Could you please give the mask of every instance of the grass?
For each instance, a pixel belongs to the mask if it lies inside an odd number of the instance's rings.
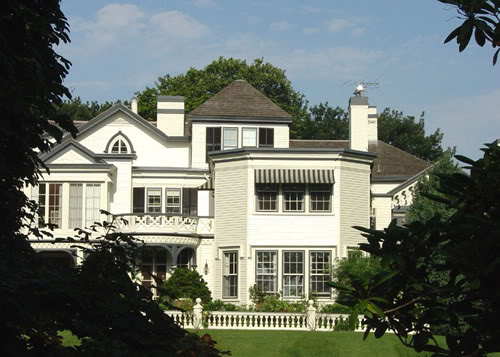
[[[321,356],[344,357],[366,356],[375,357],[417,357],[430,356],[430,353],[417,353],[413,350],[403,346],[397,337],[391,334],[387,334],[380,339],[375,339],[372,333],[364,342],[362,338],[364,333],[348,332],[321,332],[299,331],[273,331],[223,330],[201,330],[200,334],[209,333],[217,343],[217,348],[221,350],[231,350],[234,357],[257,356],[261,357],[274,356],[288,356],[292,357],[305,356],[323,357]]]

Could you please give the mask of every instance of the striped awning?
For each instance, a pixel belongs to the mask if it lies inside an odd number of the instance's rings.
[[[214,188],[213,180],[213,176],[209,176],[211,177],[208,177],[206,182],[202,185],[197,188],[200,190],[213,190]]]
[[[330,184],[334,184],[334,170],[316,169],[255,169],[255,183],[309,183]]]

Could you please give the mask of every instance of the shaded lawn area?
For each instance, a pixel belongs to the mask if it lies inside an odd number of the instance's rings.
[[[431,353],[418,353],[402,345],[398,338],[392,334],[386,334],[380,339],[376,339],[372,334],[363,342],[363,333],[351,332],[321,332],[301,331],[225,330],[201,330],[199,334],[209,333],[217,343],[217,348],[221,350],[231,350],[234,357],[275,356],[308,356],[319,357],[323,356],[344,357],[372,356],[387,357],[417,357],[430,356]],[[438,342],[444,342],[443,338]]]

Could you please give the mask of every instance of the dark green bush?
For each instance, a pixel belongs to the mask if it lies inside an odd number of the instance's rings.
[[[236,305],[228,303],[225,303],[221,300],[215,300],[208,303],[203,306],[204,311],[239,311],[244,310],[244,309]]]
[[[352,308],[351,307],[339,304],[335,303],[337,304],[331,304],[325,305],[321,307],[321,312],[323,313],[342,314],[351,314],[352,310]]]
[[[188,298],[195,302],[197,298],[201,298],[203,304],[209,303],[212,299],[211,293],[206,283],[202,277],[197,271],[178,267],[164,285],[163,294],[173,299],[177,299]]]

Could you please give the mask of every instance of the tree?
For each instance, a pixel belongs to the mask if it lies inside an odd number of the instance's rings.
[[[176,299],[184,298],[188,298],[195,302],[197,298],[201,298],[203,304],[209,303],[212,299],[211,293],[206,283],[201,275],[197,271],[183,268],[180,268],[175,270],[169,279],[164,283],[164,292],[168,297]]]
[[[403,112],[387,108],[378,116],[378,135],[379,139],[398,148],[425,160],[432,162],[439,158],[443,151],[441,145],[443,135],[438,128],[434,133],[427,136],[425,134],[425,127],[424,112],[416,123],[414,116],[405,116]]]
[[[77,97],[70,100],[66,100],[59,105],[56,106],[57,110],[57,114],[62,115],[66,115],[74,121],[88,121],[110,108],[114,105],[122,102],[118,100],[115,102],[109,102],[107,101],[101,104],[96,101],[88,102],[83,103],[80,97]],[[126,100],[123,105],[130,105]]]
[[[447,43],[455,38],[460,50],[461,53],[468,45],[473,34],[476,42],[482,48],[487,42],[491,43],[493,48],[500,46],[500,0],[438,0],[441,2],[456,7],[458,18],[464,22],[450,33],[444,42]],[[493,65],[496,65],[500,48],[495,51],[493,58]]]
[[[434,196],[443,197],[443,195],[439,190],[439,185],[442,175],[447,175],[461,172],[461,170],[453,159],[454,149],[448,149],[443,154],[441,158],[436,162],[432,168],[428,170],[417,185],[413,201],[408,211],[407,216],[408,222],[421,221],[426,221],[437,215],[443,220],[447,220],[455,213],[455,209],[450,209],[442,202],[436,201],[431,198]]]
[[[185,97],[185,107],[187,114],[235,80],[243,79],[260,91],[284,110],[291,114],[293,122],[291,133],[292,137],[298,137],[302,129],[302,123],[305,116],[307,103],[302,94],[294,90],[284,71],[260,59],[255,59],[251,65],[244,60],[220,57],[202,69],[190,68],[186,73],[175,76],[167,75],[159,78],[154,87],[148,87],[144,90],[137,93],[139,114],[148,120],[154,120],[156,116],[156,101],[158,95],[180,95]]]
[[[378,138],[383,141],[427,161],[434,161],[439,158],[443,151],[441,145],[443,135],[438,128],[434,133],[427,136],[425,133],[425,126],[424,113],[416,123],[414,116],[405,116],[403,112],[387,108],[378,116]],[[333,108],[326,103],[321,103],[310,108],[308,115],[302,126],[301,139],[347,140],[349,137],[349,125],[347,113],[340,107]]]
[[[132,281],[129,275],[133,266],[134,240],[127,236],[115,234],[108,229],[98,243],[91,245],[88,232],[81,231],[82,239],[68,238],[66,242],[90,244],[87,261],[80,267],[65,270],[55,269],[43,263],[42,256],[36,253],[29,244],[28,235],[44,236],[43,229],[34,228],[36,203],[28,200],[22,190],[25,184],[36,185],[43,163],[37,154],[47,151],[62,138],[62,129],[76,135],[76,128],[66,114],[57,113],[57,107],[61,105],[63,96],[71,99],[71,94],[62,83],[69,70],[70,62],[56,53],[53,48],[62,42],[68,42],[68,23],[60,9],[60,0],[8,0],[3,2],[0,17],[0,41],[2,48],[0,55],[0,107],[3,119],[0,128],[0,211],[3,220],[0,226],[0,305],[2,309],[2,323],[0,327],[3,356],[149,356],[161,354],[186,356],[197,355],[214,356],[219,354],[211,345],[201,343],[199,338],[175,325],[160,309],[157,303],[151,300],[151,294]],[[82,339],[81,347],[63,347],[57,332],[68,329]],[[110,224],[104,224],[105,228],[112,228]]]
[[[392,329],[405,345],[412,347],[417,351],[433,352],[433,356],[484,356],[488,353],[500,351],[500,327],[497,322],[500,318],[500,293],[497,282],[500,271],[499,248],[500,214],[500,146],[494,143],[486,145],[483,158],[476,161],[457,155],[458,160],[467,164],[470,175],[460,172],[441,176],[439,190],[445,196],[433,198],[456,212],[448,219],[443,221],[439,215],[427,221],[415,221],[404,227],[397,227],[394,221],[385,231],[375,231],[359,227],[369,241],[360,245],[362,250],[382,259],[382,266],[388,268],[391,273],[364,280],[352,289],[339,287],[352,296],[355,317],[358,313],[364,314],[368,327],[367,331],[374,330],[376,338],[382,336],[387,329]],[[443,334],[443,326],[447,346],[439,346],[433,336],[438,327]]]

